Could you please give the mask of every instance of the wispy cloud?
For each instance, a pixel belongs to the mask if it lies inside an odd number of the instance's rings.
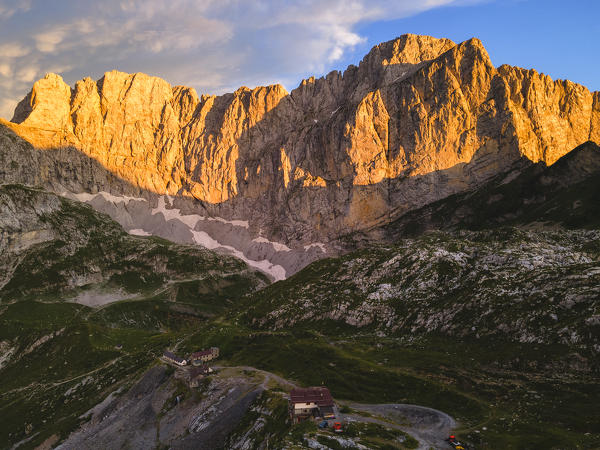
[[[0,60],[6,61],[8,59],[17,58],[22,57],[30,53],[30,49],[20,43],[14,42],[10,43],[0,44]]]
[[[459,3],[465,0],[315,0],[263,0],[250,2],[243,0],[108,0],[101,2],[66,0],[61,2],[63,14],[54,14],[50,2],[11,2],[0,0],[0,19],[8,24],[23,17],[27,18],[0,48],[0,116],[9,117],[13,114],[7,108],[26,93],[34,79],[49,71],[59,71],[70,84],[84,76],[98,77],[107,70],[141,71],[164,77],[172,83],[192,85],[202,92],[219,93],[238,85],[289,80],[309,71],[322,72],[366,40],[357,30],[361,24],[410,16],[432,8]]]
[[[5,77],[10,77],[12,74],[12,69],[10,65],[5,63],[0,63],[0,76]]]
[[[10,0],[6,1],[2,0],[0,3],[0,19],[7,19],[11,17],[15,14],[19,12],[25,12],[31,9],[32,0]]]
[[[58,45],[62,43],[68,31],[68,27],[61,26],[56,28],[47,30],[47,31],[34,35],[38,50],[44,53],[48,53],[56,51]]]

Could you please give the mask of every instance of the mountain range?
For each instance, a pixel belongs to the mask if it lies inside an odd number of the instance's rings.
[[[63,195],[78,196],[108,213],[128,230],[156,234],[178,241],[230,250],[280,280],[314,260],[344,251],[340,236],[386,225],[413,210],[449,196],[477,188],[520,162],[551,165],[585,141],[600,141],[600,94],[568,81],[554,81],[538,72],[505,65],[495,68],[479,39],[459,43],[425,36],[405,35],[374,47],[357,66],[316,79],[308,78],[289,94],[281,85],[245,88],[220,96],[198,95],[193,88],[169,85],[166,81],[139,73],[107,72],[100,80],[82,79],[72,89],[53,73],[35,83],[30,93],[18,104],[11,122],[1,123],[42,152],[7,152],[2,180],[40,185]],[[161,198],[188,219],[166,226],[151,216]]]
[[[482,43],[475,38],[459,44],[426,36],[405,35],[374,47],[357,66],[307,79],[289,94],[281,85],[240,89],[220,96],[198,95],[195,90],[140,73],[109,72],[97,81],[86,78],[69,87],[58,74],[47,74],[18,105],[11,121],[0,119],[0,418],[0,448],[380,448],[439,448],[450,429],[474,448],[527,449],[596,448],[600,433],[600,364],[600,94],[580,85],[509,65],[494,67]],[[287,392],[293,386],[326,385],[352,422],[341,438],[315,426],[289,424]],[[195,387],[188,386],[184,369],[169,367],[159,359],[166,348],[184,356],[215,345],[221,352],[214,372]],[[428,412],[415,421],[398,413],[414,407]],[[445,428],[428,423],[437,417],[447,417]]]

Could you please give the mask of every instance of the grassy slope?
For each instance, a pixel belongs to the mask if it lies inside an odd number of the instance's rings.
[[[593,318],[600,312],[597,291],[598,243],[597,233],[574,231],[538,233],[509,229],[479,233],[435,234],[389,246],[355,252],[344,257],[316,262],[291,278],[268,287],[250,298],[232,322],[251,327],[243,334],[239,326],[214,328],[214,335],[201,334],[196,338],[203,342],[223,342],[223,354],[236,364],[250,364],[280,373],[306,385],[327,384],[336,397],[366,402],[407,402],[435,407],[455,416],[461,423],[461,436],[483,448],[593,448],[600,437],[600,407],[595,399],[600,395],[596,348],[600,331]],[[365,302],[388,306],[394,317],[390,327],[376,309],[364,308]],[[397,294],[372,302],[367,299],[384,284]],[[454,256],[462,252],[471,252],[468,267],[459,267]],[[522,264],[544,255],[544,263],[527,269]],[[364,327],[354,327],[345,322],[347,318],[364,320]],[[492,257],[502,253],[508,255],[494,266]],[[343,309],[345,314],[328,314]]]
[[[372,333],[338,329],[327,334],[302,326],[278,332],[245,329],[234,321],[215,323],[186,338],[182,348],[195,348],[199,346],[220,345],[224,364],[250,365],[277,373],[304,386],[324,384],[330,388],[335,398],[370,403],[403,402],[433,407],[449,413],[459,421],[458,435],[481,448],[510,449],[595,448],[600,434],[600,425],[597,420],[600,410],[596,400],[600,394],[600,385],[596,375],[571,373],[541,369],[554,348],[538,345],[513,343],[500,340],[464,340],[440,335],[410,339],[376,336]]]
[[[163,347],[174,339],[176,335],[169,333],[160,334],[102,327],[87,321],[81,316],[88,308],[69,304],[47,304],[31,301],[24,301],[6,307],[0,316],[2,330],[0,340],[14,344],[18,351],[9,364],[0,371],[0,415],[4,418],[0,427],[0,442],[8,444],[32,437],[24,448],[32,447],[54,434],[62,436],[79,424],[79,416],[120,385],[132,381],[131,377],[138,373],[150,364]],[[114,343],[122,343],[124,351],[116,351]]]
[[[61,303],[46,304],[35,300],[60,300],[70,289],[26,291],[14,289],[16,304],[0,306],[1,341],[15,343],[22,353],[41,337],[61,332],[0,371],[0,416],[9,418],[0,427],[0,442],[12,443],[34,436],[25,447],[32,447],[56,432],[63,436],[79,422],[78,416],[120,385],[129,383],[150,364],[164,347],[179,341],[182,353],[211,345],[219,345],[226,363],[252,365],[279,373],[304,385],[327,384],[337,398],[368,402],[406,402],[432,406],[455,416],[461,423],[460,434],[483,448],[593,448],[600,437],[598,399],[600,390],[595,372],[564,372],[565,363],[577,358],[568,344],[517,343],[496,334],[475,338],[473,333],[448,335],[438,331],[383,332],[376,321],[359,329],[339,320],[318,320],[342,298],[359,303],[383,283],[399,283],[403,277],[380,278],[380,267],[395,256],[399,248],[382,247],[315,263],[288,280],[270,286],[229,312],[255,284],[242,274],[192,278],[176,275],[190,267],[185,248],[154,239],[131,238],[149,247],[134,247],[134,255],[153,255],[152,248],[163,248],[159,253],[175,251],[166,257],[172,264],[175,282],[148,284],[138,282],[153,266],[130,264],[113,272],[107,265],[108,282],[138,295],[135,300],[116,303],[96,311],[83,306]],[[285,324],[280,331],[266,331],[274,321],[257,328],[257,319],[299,298],[315,300],[316,317]],[[410,241],[404,250],[443,248],[452,253],[474,245],[446,235],[429,235],[418,246]],[[449,284],[460,271],[443,258],[425,269],[419,266],[412,280],[434,275]],[[570,244],[578,252],[597,256],[599,247],[594,239],[579,240],[567,235],[558,244]],[[520,231],[488,236],[490,248],[506,240],[523,240]],[[359,278],[352,267],[374,282],[364,291],[352,284]],[[283,438],[288,429],[271,422],[269,430]],[[436,309],[462,298],[458,296],[431,303]],[[52,266],[66,254],[58,252],[45,259]],[[502,314],[522,314],[529,310],[527,305]],[[410,322],[415,320],[401,306],[397,311]],[[292,318],[302,317],[301,311],[291,309],[285,313]],[[131,273],[132,277],[112,277],[116,273]],[[537,240],[531,248],[545,249]],[[584,269],[574,265],[574,275]],[[114,345],[123,344],[123,350],[117,351]],[[91,371],[92,381],[83,382]],[[114,261],[123,262],[122,253]],[[459,320],[471,320],[472,314]],[[555,279],[558,272],[548,272]],[[560,320],[577,320],[561,316]]]
[[[568,347],[589,356],[593,354],[600,332],[594,318],[599,313],[600,277],[600,234],[596,231],[557,231],[547,232],[502,229],[494,231],[449,233],[432,233],[413,240],[403,240],[392,246],[383,246],[357,251],[339,258],[319,261],[287,280],[269,286],[249,300],[242,314],[243,321],[263,328],[280,329],[295,325],[303,325],[326,333],[356,324],[361,331],[378,332],[394,336],[412,336],[439,333],[462,338],[492,337],[510,340]]]
[[[0,291],[0,343],[5,360],[0,369],[0,449],[24,440],[23,448],[33,448],[54,434],[62,439],[83,420],[78,417],[120,386],[126,387],[151,365],[166,347],[172,346],[215,316],[221,314],[241,297],[266,282],[265,277],[250,270],[240,261],[195,247],[177,245],[161,239],[129,236],[113,221],[85,205],[63,199],[39,190],[16,185],[0,186],[0,198],[17,219],[26,217],[22,222],[36,230],[50,230],[54,238],[34,245],[18,253],[4,253],[2,263],[11,268],[10,278]],[[90,289],[118,293],[131,300],[113,303],[98,310],[64,301]],[[16,235],[24,230],[10,220],[6,229]],[[73,285],[73,279],[92,282]]]

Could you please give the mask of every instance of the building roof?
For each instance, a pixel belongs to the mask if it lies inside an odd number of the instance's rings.
[[[190,356],[191,359],[199,358],[203,356],[209,356],[213,354],[212,349],[207,349],[209,350],[204,350],[192,353]]]
[[[169,351],[165,351],[163,354],[164,357],[179,363],[183,363],[184,361],[184,359],[180,358],[173,353]]]
[[[329,389],[325,387],[311,387],[309,388],[301,388],[293,389],[290,393],[290,399],[292,403],[315,403],[318,407],[329,406],[333,406],[334,402]]]

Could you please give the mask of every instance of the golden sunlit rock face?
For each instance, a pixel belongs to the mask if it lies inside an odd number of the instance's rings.
[[[473,39],[457,45],[451,41],[423,36],[407,35],[374,47],[360,64],[319,79],[309,78],[289,94],[280,84],[252,89],[243,87],[228,95],[199,97],[193,88],[170,85],[164,80],[146,75],[109,72],[96,82],[86,77],[71,89],[54,73],[37,82],[15,111],[13,130],[40,149],[72,146],[101,164],[113,176],[148,191],[194,198],[203,202],[204,208],[219,210],[223,216],[251,219],[267,215],[289,229],[276,231],[286,240],[298,235],[332,236],[381,223],[408,210],[477,185],[523,157],[550,164],[586,140],[600,141],[600,95],[569,81],[554,81],[538,72],[508,66],[494,67],[480,40]],[[114,180],[96,172],[86,190],[110,190]]]

